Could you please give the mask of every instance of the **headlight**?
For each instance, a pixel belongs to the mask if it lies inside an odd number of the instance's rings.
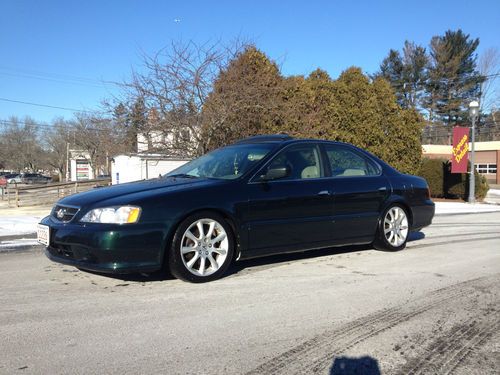
[[[85,214],[80,220],[80,222],[97,223],[102,223],[125,224],[135,223],[138,221],[141,211],[141,207],[131,206],[122,206],[120,207],[113,207],[99,208],[93,209]]]

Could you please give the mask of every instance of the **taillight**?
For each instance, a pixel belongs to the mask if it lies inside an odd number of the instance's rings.
[[[427,199],[431,199],[431,191],[429,186],[427,186],[426,195]]]

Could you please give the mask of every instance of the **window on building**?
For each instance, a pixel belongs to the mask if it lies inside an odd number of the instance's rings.
[[[476,171],[481,174],[496,174],[497,172],[497,164],[490,164],[486,163],[488,164],[476,164]]]

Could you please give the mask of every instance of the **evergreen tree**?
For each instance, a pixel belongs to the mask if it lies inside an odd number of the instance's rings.
[[[202,138],[205,143],[205,149],[212,149],[244,137],[271,132],[275,123],[279,122],[279,105],[281,101],[280,91],[282,78],[276,64],[254,46],[250,46],[240,53],[231,61],[226,69],[221,72],[214,85],[214,90],[209,96],[203,108],[204,125],[202,130],[203,134]]]
[[[417,108],[421,106],[420,99],[422,96],[427,76],[426,67],[427,69],[428,59],[425,48],[419,46],[412,42],[406,41],[403,50],[403,55],[398,51],[391,49],[387,57],[383,60],[379,71],[374,77],[382,77],[389,81],[395,92],[398,103],[404,108]]]
[[[467,105],[469,101],[479,97],[480,84],[485,80],[476,69],[477,56],[475,52],[479,44],[479,39],[471,39],[469,35],[463,33],[460,29],[456,31],[447,30],[445,35],[433,37],[430,44],[430,63],[425,106],[429,113],[429,121],[441,120],[451,134],[451,127],[467,120]]]
[[[268,59],[266,55],[254,47],[250,47],[230,62],[227,69],[221,72],[203,109],[204,116],[203,137],[206,141],[209,149],[225,145],[241,138],[253,135],[271,133],[287,133],[294,136],[306,138],[318,138],[348,142],[370,151],[404,172],[414,172],[418,169],[421,156],[421,147],[420,138],[423,122],[422,118],[416,110],[400,108],[390,84],[384,79],[371,80],[358,68],[353,67],[343,72],[337,80],[333,80],[325,71],[318,69],[314,71],[306,78],[301,76],[283,77],[275,63]]]

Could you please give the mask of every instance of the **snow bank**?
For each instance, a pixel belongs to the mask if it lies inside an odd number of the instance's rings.
[[[37,224],[41,219],[43,217],[33,216],[0,216],[0,237],[3,236],[19,235],[26,234],[35,233]]]

